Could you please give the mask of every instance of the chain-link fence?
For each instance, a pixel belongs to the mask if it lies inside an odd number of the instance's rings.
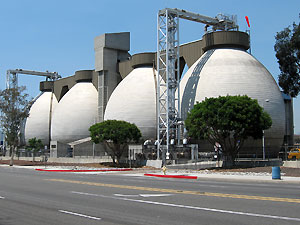
[[[243,147],[236,157],[236,161],[239,162],[250,161],[254,162],[263,161],[272,161],[277,160],[281,161],[292,160],[300,160],[300,150],[299,146],[290,146],[285,145],[281,146],[265,146],[263,149],[263,146],[251,147]],[[176,164],[185,163],[207,161],[220,161],[224,160],[224,155],[221,148],[216,148],[210,145],[205,145],[198,147],[197,151],[192,150],[191,146],[172,147],[170,150],[169,160],[173,160]],[[142,150],[140,149],[131,149],[128,155],[128,161],[130,164],[143,165],[148,160],[156,160],[159,153],[159,159],[163,160],[164,155],[166,152],[160,150],[158,153],[156,146],[152,146],[143,146]],[[253,163],[254,166],[259,163]],[[295,154],[299,154],[298,158]]]
[[[279,159],[283,161],[290,160],[300,160],[300,149],[299,145],[292,145],[270,146],[244,146],[236,156],[236,162],[241,162],[246,160],[251,161],[268,161],[276,159]],[[169,160],[177,164],[207,161],[220,161],[224,160],[224,155],[221,148],[215,148],[217,147],[207,143],[205,144],[199,144],[194,150],[191,145],[174,146],[170,148]],[[122,162],[127,163],[130,167],[146,165],[147,160],[158,160],[156,159],[165,160],[166,152],[161,150],[158,152],[155,145],[146,146],[142,145],[136,145],[129,147],[128,151],[125,151],[122,158]],[[109,152],[105,145],[100,144],[96,145],[92,143],[87,143],[84,145],[76,146],[73,148],[64,149],[63,153],[56,157],[94,158],[111,159]],[[28,151],[24,149],[19,149],[16,153],[16,157],[44,157],[49,158],[49,150],[41,150],[36,152]],[[6,151],[6,149],[0,148],[0,156],[9,156],[9,151]],[[159,158],[157,157],[159,153]]]

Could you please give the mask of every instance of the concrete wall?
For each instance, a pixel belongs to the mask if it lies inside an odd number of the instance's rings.
[[[199,41],[196,41],[184,44],[180,46],[180,51],[179,49],[180,55],[180,57],[182,57],[189,68],[190,67],[203,55],[204,51],[203,50],[203,44],[202,40],[197,40]]]
[[[48,162],[67,163],[99,163],[108,162],[112,162],[111,158],[109,157],[76,157],[74,158],[50,158],[49,157]]]
[[[48,158],[47,162],[66,163],[97,163],[112,162],[112,161],[111,157],[105,156],[101,157],[79,157],[71,158],[67,157],[53,158]],[[15,160],[17,160],[32,161],[33,158],[31,157],[21,157],[17,158],[16,156]],[[35,157],[35,161],[43,161],[44,157],[42,156],[38,157]],[[10,160],[10,157],[0,157],[0,160]]]
[[[284,167],[299,168],[300,168],[300,161],[299,160],[297,161],[284,161],[283,164]]]
[[[250,41],[249,36],[247,33],[238,31],[220,31],[216,32],[206,33],[203,37],[203,50],[206,51],[213,48],[227,47],[231,47],[235,46],[242,49],[246,50],[250,48]]]
[[[75,74],[75,81],[78,82],[91,82],[93,78],[93,70],[79,70],[81,71],[76,71]]]
[[[75,77],[75,75],[71,76],[68,76],[70,77],[60,79],[54,82],[54,93],[58,101],[60,101],[60,100],[67,92],[68,91],[76,84]]]
[[[52,91],[52,90],[54,86],[54,81],[42,81],[44,82],[40,82],[40,90],[41,92]]]
[[[146,53],[142,53],[136,54],[131,57],[127,60],[118,63],[118,66],[119,72],[123,80],[134,68],[143,67],[153,67],[154,64],[156,60],[156,53],[152,52],[148,52]]]

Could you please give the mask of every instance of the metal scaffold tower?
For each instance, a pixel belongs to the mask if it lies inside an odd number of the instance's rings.
[[[179,91],[175,94],[179,86],[179,20],[178,13],[168,9],[159,10],[158,19],[158,29],[157,38],[158,42],[157,51],[157,69],[158,73],[157,82],[157,113],[158,117],[157,120],[158,124],[157,129],[158,141],[157,145],[158,151],[157,156],[159,159],[159,152],[164,145],[167,157],[168,159],[169,152],[169,143],[175,141],[177,124],[180,113]]]
[[[238,30],[235,16],[228,16],[220,14],[214,18],[178,9],[165,8],[165,9],[159,11],[157,25],[157,73],[158,71],[157,81],[157,159],[159,159],[160,150],[163,154],[163,162],[164,160],[164,153],[166,153],[166,159],[169,159],[170,146],[175,144],[180,145],[181,134],[180,133],[180,126],[182,123],[180,116],[180,93],[179,84],[180,80],[179,63],[179,18],[206,24],[205,29],[206,33],[208,27],[212,27],[212,31],[223,30]]]

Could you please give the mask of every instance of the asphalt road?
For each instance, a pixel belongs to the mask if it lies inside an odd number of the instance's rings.
[[[15,167],[0,167],[0,225],[31,225],[96,224],[126,224],[131,225],[154,224],[173,225],[182,224],[186,225],[193,224],[250,225],[269,225],[300,224],[300,188],[298,184],[275,182],[249,182],[210,180],[185,180],[160,178],[115,174],[83,174],[40,172],[30,169],[23,169]]]

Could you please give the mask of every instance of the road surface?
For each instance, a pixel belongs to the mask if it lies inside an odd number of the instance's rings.
[[[275,182],[258,182],[208,180],[201,179],[193,180],[172,179],[138,176],[127,174],[114,173],[104,174],[60,173],[44,172],[15,167],[0,166],[0,225],[35,225],[92,224],[119,225],[123,224],[134,225],[152,224],[175,225],[183,224],[188,225],[192,224],[219,225],[269,225],[300,224],[300,189],[299,184]]]

